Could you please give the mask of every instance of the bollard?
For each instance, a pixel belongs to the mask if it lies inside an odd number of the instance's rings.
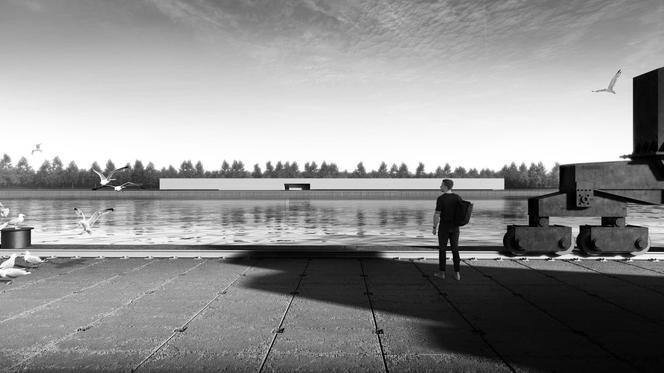
[[[0,235],[0,247],[3,249],[22,249],[31,246],[31,231],[34,227],[18,227],[16,228],[2,228]]]

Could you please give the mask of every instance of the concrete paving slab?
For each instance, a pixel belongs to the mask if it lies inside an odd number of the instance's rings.
[[[250,261],[157,260],[142,269],[131,271],[149,262],[145,260],[77,260],[48,263],[33,273],[0,290],[0,313],[10,320],[0,324],[0,358],[6,366],[27,358],[30,371],[125,371],[149,357],[138,371],[257,371],[266,356],[265,371],[385,371],[383,356],[390,371],[499,371],[508,368],[501,357],[518,371],[627,371],[634,369],[653,372],[662,366],[660,340],[662,326],[635,316],[634,311],[655,317],[662,308],[657,290],[662,280],[663,263],[647,262],[620,263],[582,260],[587,269],[565,261],[528,261],[529,269],[514,261],[472,260],[462,264],[462,281],[423,278],[437,270],[436,262],[365,259],[287,259],[255,259],[253,268],[241,276]],[[271,352],[267,355],[277,327],[292,298],[292,291],[301,279],[301,285],[285,318],[283,333],[278,334]],[[369,296],[382,334],[376,334]],[[239,280],[224,294],[218,293],[234,279]],[[190,320],[187,329],[174,334],[173,330]],[[299,276],[307,265],[307,276]],[[365,280],[371,294],[366,295]],[[153,289],[170,280],[163,288]]]
[[[306,261],[302,260],[279,261],[275,260],[262,260],[250,263],[255,266],[222,296],[191,322],[185,333],[180,333],[141,366],[139,371],[155,371],[172,370],[203,371],[211,369],[222,371],[257,371],[260,366],[273,338],[273,331],[278,325],[291,297],[290,293],[299,281],[299,275],[305,267]]]

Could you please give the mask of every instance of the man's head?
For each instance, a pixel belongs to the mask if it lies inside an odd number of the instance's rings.
[[[453,180],[449,179],[443,179],[441,184],[440,189],[442,192],[446,192],[452,190],[454,184]]]

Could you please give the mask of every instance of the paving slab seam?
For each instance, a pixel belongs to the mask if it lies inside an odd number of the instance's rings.
[[[618,303],[612,301],[603,297],[598,294],[589,291],[583,288],[570,283],[552,275],[546,274],[541,271],[530,266],[526,264],[521,261],[512,260],[513,262],[525,267],[544,277],[554,280],[571,288],[581,292],[593,298],[598,299],[615,307],[621,310],[629,313],[638,317],[647,322],[661,326],[662,325],[660,321],[652,319],[652,318],[630,309]]]
[[[651,268],[648,268],[637,265],[632,262],[620,261],[620,263],[634,267],[644,270],[660,274],[664,275],[664,273],[663,271],[659,271]]]
[[[0,325],[5,323],[16,319],[25,317],[45,309],[51,305],[73,296],[79,295],[85,291],[96,287],[103,284],[110,282],[120,277],[125,274],[140,270],[147,266],[151,264],[151,261],[137,267],[127,271],[120,273],[114,275],[110,277],[95,283],[91,285],[74,291],[59,298],[54,299],[50,301],[22,312],[16,315],[7,318],[0,321]]]
[[[288,312],[289,311],[296,296],[303,280],[306,275],[306,272],[310,264],[311,259],[307,259],[303,270],[299,277],[297,284],[294,289],[291,293],[291,297],[289,302],[285,310],[277,327],[273,331],[273,337],[271,342],[263,358],[260,366],[258,370],[259,373],[262,372],[268,359],[273,347],[276,342],[278,335],[284,332],[283,325]]]
[[[438,295],[442,297],[468,325],[471,329],[472,332],[479,336],[484,343],[502,362],[511,372],[516,373],[517,371],[507,359],[492,345],[486,337],[486,332],[485,332],[473,324],[463,313],[458,307],[449,297],[447,293],[442,291],[438,285],[433,281],[429,275],[424,272],[416,262],[411,261],[414,266],[429,283],[437,291]]]
[[[40,349],[34,349],[34,352],[27,357],[5,370],[7,372],[18,369],[22,365],[26,363],[30,360],[48,351],[54,351],[57,345],[71,338],[77,334],[86,331],[100,323],[104,319],[115,314],[120,310],[127,307],[131,304],[149,294],[151,293],[147,291],[106,313],[103,314],[93,321],[84,326],[80,326],[74,331],[67,334],[66,335],[51,341],[45,344]],[[155,262],[154,260],[140,266],[139,268],[143,268]],[[130,270],[124,273],[132,272]]]
[[[573,261],[566,261],[566,262],[570,263],[582,268],[586,269],[604,276],[624,282],[636,287],[650,291],[660,295],[664,297],[664,292],[662,292],[657,289],[647,286],[639,284],[619,276],[602,272],[593,268],[588,267]]]
[[[374,326],[375,333],[379,344],[381,355],[385,370],[386,373],[388,373],[389,369],[387,364],[386,355],[383,344],[382,338],[383,330],[379,326],[377,320],[375,311],[370,291],[367,280],[368,276],[366,273],[363,262],[360,258],[359,262],[362,274],[361,276],[365,287],[365,294],[367,297],[370,308],[372,315]]]
[[[22,289],[37,284],[56,278],[60,276],[67,275],[77,271],[81,270],[103,263],[105,259],[103,260],[99,260],[87,265],[73,269],[69,271],[60,273],[31,282],[27,282],[22,285],[18,286],[12,286],[12,288],[3,290],[0,293],[3,294],[11,292]]]
[[[131,369],[131,372],[135,372],[153,356],[158,352],[170,341],[176,336],[185,332],[191,322],[222,295],[226,294],[228,290],[242,278],[253,267],[250,265],[241,272],[236,278],[220,291],[198,311],[181,326],[178,328],[174,329],[173,333],[154,349],[144,359]],[[169,282],[174,280],[184,274],[185,274],[206,262],[205,260],[183,273],[176,276],[169,280]]]
[[[493,276],[487,274],[478,268],[470,264],[466,260],[462,260],[465,264],[479,273],[497,284],[509,292],[516,297],[520,299],[562,325],[571,332],[582,337],[608,354],[615,359],[624,363],[635,371],[642,371],[629,360],[622,357],[608,348],[591,336],[584,332],[571,326],[547,310],[521,294],[513,290],[498,280]]]

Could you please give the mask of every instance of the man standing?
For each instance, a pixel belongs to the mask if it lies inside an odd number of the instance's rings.
[[[453,184],[453,180],[443,178],[440,189],[443,194],[438,197],[436,203],[435,213],[433,217],[433,234],[438,235],[439,247],[439,272],[434,273],[434,277],[445,279],[446,257],[446,246],[449,239],[453,257],[453,263],[456,279],[460,281],[460,259],[458,246],[459,236],[459,227],[454,224],[455,211],[461,199],[458,195],[452,192]]]

